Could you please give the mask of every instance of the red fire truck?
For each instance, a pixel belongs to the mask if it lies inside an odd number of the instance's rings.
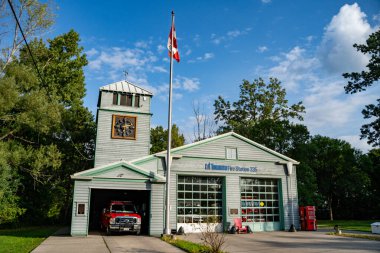
[[[101,217],[101,228],[106,231],[107,234],[110,234],[112,232],[121,232],[126,231],[135,233],[139,235],[141,231],[141,216],[137,212],[135,205],[130,201],[111,201],[107,208],[103,209]]]

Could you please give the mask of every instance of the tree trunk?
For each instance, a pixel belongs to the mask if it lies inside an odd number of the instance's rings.
[[[333,216],[332,201],[332,197],[329,197],[328,200],[328,204],[329,210],[330,220],[333,221]]]

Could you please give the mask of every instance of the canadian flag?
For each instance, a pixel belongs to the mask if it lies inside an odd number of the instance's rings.
[[[177,43],[176,34],[174,23],[173,23],[170,31],[168,40],[167,47],[169,51],[169,58],[171,55],[171,51],[173,47],[173,58],[178,62],[180,61],[180,57],[179,55]],[[171,40],[171,39],[173,38],[173,44]],[[173,37],[172,35],[173,32]]]

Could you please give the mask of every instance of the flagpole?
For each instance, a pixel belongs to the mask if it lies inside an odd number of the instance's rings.
[[[171,33],[170,68],[169,92],[169,98],[168,121],[168,135],[167,152],[166,163],[167,167],[166,174],[166,194],[165,225],[165,229],[164,234],[169,235],[171,234],[170,223],[170,173],[171,159],[170,155],[171,147],[171,141],[172,119],[172,88],[173,66],[173,51],[174,43],[173,39],[174,33],[173,26],[174,28],[174,11],[172,11],[172,18]]]

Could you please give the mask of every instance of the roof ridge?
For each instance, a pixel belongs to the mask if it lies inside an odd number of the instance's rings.
[[[105,85],[100,87],[99,90],[110,90],[126,92],[135,93],[140,93],[149,95],[153,95],[153,93],[147,89],[133,83],[126,80],[121,80],[123,81],[119,81]],[[141,92],[138,91],[140,88]]]

